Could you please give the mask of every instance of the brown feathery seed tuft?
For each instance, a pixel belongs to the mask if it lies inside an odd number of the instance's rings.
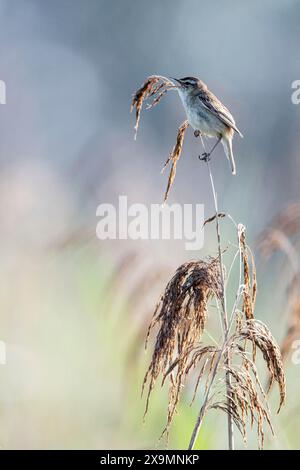
[[[132,98],[131,105],[131,113],[135,106],[136,110],[136,121],[134,129],[135,129],[135,139],[136,139],[140,118],[143,102],[149,98],[153,97],[154,101],[147,107],[150,108],[156,105],[160,101],[163,96],[170,88],[174,88],[174,84],[166,78],[159,75],[154,75],[147,78],[140,88],[135,93]]]
[[[300,288],[300,260],[297,245],[297,240],[300,234],[300,203],[292,203],[275,217],[261,234],[258,241],[260,251],[263,257],[267,258],[279,250],[284,253],[292,269],[293,276],[290,282],[288,282],[287,297],[286,307],[289,312],[287,330],[281,345],[281,352],[284,361],[291,351],[294,340],[300,339],[300,298],[299,294]]]
[[[285,401],[286,393],[285,377],[280,349],[267,326],[257,320],[247,320],[242,325],[240,329],[231,340],[233,344],[239,345],[241,341],[248,340],[255,344],[256,347],[260,350],[262,354],[270,374],[270,382],[269,389],[275,380],[279,386],[280,397],[279,406],[277,412],[279,412]]]
[[[189,125],[188,121],[186,119],[181,125],[178,130],[177,138],[176,143],[171,152],[162,170],[162,173],[172,159],[172,165],[164,198],[164,204],[167,199],[175,178],[176,173],[176,169],[177,163],[181,155],[182,151],[185,134],[187,129]]]
[[[216,351],[211,347],[193,350],[198,344],[205,327],[207,312],[207,303],[212,297],[221,298],[222,290],[219,262],[218,257],[207,261],[194,261],[186,263],[180,266],[173,277],[169,282],[157,306],[151,323],[149,327],[146,344],[150,333],[154,326],[158,324],[159,329],[151,362],[143,382],[143,391],[149,379],[148,391],[145,414],[147,413],[150,396],[159,375],[162,374],[164,383],[167,376],[170,378],[168,416],[164,432],[167,432],[174,416],[179,399],[181,390],[187,374],[194,365],[205,357],[211,357]],[[203,375],[201,370],[199,376]],[[191,351],[193,354],[190,359]]]
[[[239,250],[240,249],[243,267],[244,282],[243,293],[243,305],[242,310],[247,320],[254,319],[254,312],[256,297],[257,290],[256,271],[255,265],[254,258],[250,249],[246,243],[246,231],[245,227],[241,223],[238,226]],[[249,255],[251,262],[251,269],[250,271]]]

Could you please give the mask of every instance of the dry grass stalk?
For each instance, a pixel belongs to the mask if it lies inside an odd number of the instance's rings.
[[[264,424],[268,425],[273,435],[274,433],[271,421],[271,416],[267,400],[267,395],[262,386],[254,361],[250,359],[247,345],[255,346],[261,351],[271,377],[271,381],[276,381],[279,387],[280,395],[279,411],[285,400],[285,379],[280,350],[267,327],[258,321],[252,320],[244,320],[240,326],[237,319],[234,333],[226,340],[219,352],[209,378],[210,382],[205,394],[197,422],[197,426],[200,427],[206,412],[210,409],[216,409],[224,412],[231,418],[242,435],[245,443],[247,442],[246,427],[248,420],[252,428],[256,422],[259,449],[264,447]],[[219,383],[223,384],[224,380],[220,374],[220,370],[225,370],[230,376],[230,392],[224,395],[222,391],[212,391],[213,386]],[[229,353],[231,360],[229,365],[227,359]],[[218,398],[221,393],[222,399]]]
[[[245,340],[251,341],[252,345],[254,341],[256,347],[260,350],[262,354],[270,375],[270,386],[276,381],[278,385],[280,394],[280,400],[277,412],[278,414],[285,401],[286,393],[285,377],[281,353],[280,349],[268,328],[262,323],[256,320],[247,320],[236,334],[232,338],[232,344],[237,346],[240,350],[240,343]]]
[[[259,448],[263,448],[264,442],[264,424],[268,425],[272,433],[274,433],[271,421],[271,417],[267,399],[267,394],[264,390],[259,377],[254,361],[249,358],[249,354],[247,350],[247,343],[253,347],[253,343],[261,351],[271,377],[271,382],[276,381],[278,385],[280,394],[279,412],[285,400],[285,379],[280,350],[269,330],[265,325],[252,319],[244,321],[240,326],[237,321],[235,331],[232,336],[228,339],[226,347],[231,353],[232,363],[228,366],[224,360],[224,354],[220,363],[229,374],[231,378],[230,385],[230,394],[220,400],[213,400],[211,397],[208,409],[217,409],[222,411],[231,416],[235,424],[241,433],[245,442],[247,441],[246,428],[248,419],[252,428],[256,422]]]
[[[149,98],[153,98],[153,102],[148,105],[148,109],[150,109],[157,104],[158,104],[162,97],[171,89],[176,87],[173,83],[163,76],[154,75],[147,78],[146,80],[133,96],[131,104],[131,111],[136,108],[135,139],[137,134],[143,102]],[[176,166],[182,152],[185,133],[189,125],[188,121],[186,119],[181,125],[178,130],[176,142],[163,168],[162,173],[170,161],[172,161],[172,165],[164,198],[164,204],[167,199],[176,175]]]
[[[137,135],[142,107],[144,101],[150,98],[153,98],[153,102],[147,107],[150,108],[156,105],[160,101],[164,94],[166,94],[169,89],[174,88],[174,84],[166,78],[157,74],[152,76],[148,77],[142,85],[133,96],[131,104],[131,113],[135,107],[136,109],[136,121],[134,129],[135,129],[135,140]]]
[[[255,264],[252,253],[246,242],[244,226],[239,225],[238,230],[240,261],[240,280],[230,322],[228,321],[224,271],[219,220],[225,214],[219,213],[216,193],[210,165],[207,161],[215,208],[215,215],[203,224],[216,220],[218,257],[208,261],[189,262],[180,266],[168,284],[157,306],[147,334],[146,345],[150,332],[157,325],[158,329],[153,355],[143,383],[143,390],[148,385],[145,415],[148,410],[150,397],[158,377],[162,375],[162,384],[169,379],[169,398],[167,420],[163,434],[168,432],[178,405],[182,389],[190,372],[196,369],[197,377],[192,402],[195,398],[201,378],[207,375],[203,402],[190,440],[189,449],[193,449],[206,411],[211,408],[222,410],[228,414],[228,441],[230,450],[234,448],[233,424],[234,422],[246,440],[246,421],[249,416],[252,426],[256,421],[259,446],[262,447],[264,442],[264,423],[268,424],[273,432],[266,395],[259,379],[255,364],[255,347],[261,351],[271,377],[271,385],[275,380],[279,385],[280,397],[279,411],[285,400],[285,380],[280,351],[268,328],[254,320],[254,312],[257,288]],[[136,106],[136,132],[138,128],[143,101],[150,97],[155,97],[149,108],[158,103],[163,95],[174,85],[163,77],[153,76],[148,78],[134,96],[132,102],[132,109]],[[208,303],[212,296],[216,298],[222,324],[223,341],[219,346],[201,345],[200,340],[206,324]],[[176,143],[166,162],[165,167],[172,160],[172,165],[164,200],[166,201],[175,178],[177,162],[181,155],[185,133],[189,124],[186,120],[179,128]],[[214,391],[215,385],[225,380],[225,392],[220,400],[215,400],[219,393]],[[247,344],[252,343],[252,361],[248,358]],[[235,320],[235,331],[230,337],[230,331]],[[243,302],[242,308],[238,307],[242,296]]]
[[[255,265],[254,258],[250,249],[246,243],[246,234],[245,227],[241,224],[239,224],[238,229],[239,249],[240,249],[243,267],[244,284],[243,289],[243,305],[242,310],[247,320],[254,319],[254,312],[256,297],[257,289],[256,270]],[[250,266],[249,257],[251,262],[251,270]]]
[[[206,162],[208,170],[211,186],[213,196],[216,219],[215,217],[216,225],[215,223],[219,258],[221,285],[221,307],[220,314],[223,330],[224,340],[227,340],[229,332],[229,328],[227,308],[227,301],[225,287],[223,256],[221,244],[221,234],[218,213],[219,215],[218,200],[213,177],[209,160]],[[228,444],[229,450],[234,450],[234,432],[233,425],[234,421],[232,416],[229,413],[227,426],[228,434]],[[200,415],[202,415],[202,408],[203,410],[203,417],[205,412],[205,401],[200,411],[190,442],[190,448],[192,449],[196,440],[200,427]],[[230,375],[227,371],[225,374],[226,389],[228,408],[231,409],[230,398],[231,388],[230,383],[231,379]],[[231,352],[226,350],[225,355],[225,362],[226,366],[230,367],[231,356],[230,358]],[[215,365],[215,372],[216,374],[218,369]],[[213,384],[213,377],[210,384]]]
[[[177,163],[181,155],[184,141],[185,133],[189,125],[188,121],[186,119],[181,125],[178,130],[178,132],[175,146],[173,148],[163,168],[162,173],[170,161],[172,161],[172,165],[164,198],[164,204],[167,199],[176,175],[176,169]]]
[[[268,424],[273,436],[274,432],[271,422],[271,418],[266,395],[260,382],[255,364],[245,356],[243,359],[243,367],[236,367],[232,366],[227,369],[231,377],[231,390],[230,399],[231,407],[228,409],[227,403],[223,401],[212,404],[212,408],[219,408],[223,407],[223,411],[227,413],[232,413],[233,418],[236,425],[243,437],[245,443],[247,442],[246,427],[247,421],[249,418],[251,427],[257,422],[257,428],[258,444],[259,448],[263,448],[264,440],[264,421]]]
[[[144,379],[143,388],[149,382],[145,414],[147,413],[150,396],[157,379],[160,374],[165,378],[170,376],[169,401],[167,423],[164,432],[168,431],[176,410],[183,384],[188,373],[195,364],[212,352],[211,348],[192,351],[198,343],[204,330],[207,314],[207,303],[214,296],[219,300],[221,295],[220,273],[218,259],[211,259],[207,261],[188,262],[179,267],[167,286],[158,304],[148,331],[147,339],[153,327],[158,324],[159,329],[151,362]],[[190,352],[194,352],[191,359]]]
[[[207,219],[206,219],[203,225],[204,228],[207,224],[212,222],[216,220],[217,216],[218,216],[218,218],[222,218],[226,217],[226,214],[224,213],[219,212],[218,215],[217,214],[216,214],[211,217]]]
[[[169,399],[167,421],[163,434],[169,430],[180,398],[181,391],[192,371],[196,372],[196,381],[191,403],[194,402],[201,379],[206,375],[206,382],[203,401],[188,449],[192,449],[206,413],[210,409],[216,409],[225,412],[238,428],[246,442],[246,427],[249,420],[251,427],[256,424],[259,449],[264,446],[264,428],[266,423],[273,432],[266,393],[263,388],[255,365],[255,348],[260,350],[270,375],[270,384],[277,382],[280,394],[278,413],[285,401],[285,379],[280,350],[267,327],[254,319],[254,310],[256,291],[255,265],[250,249],[246,244],[245,227],[239,225],[238,230],[243,278],[243,320],[237,305],[235,319],[235,328],[231,336],[225,335],[222,345],[207,345],[199,343],[206,324],[208,300],[214,297],[221,303],[223,293],[222,276],[220,270],[219,258],[211,259],[207,262],[190,262],[180,266],[166,288],[159,302],[150,325],[147,338],[155,325],[160,325],[150,366],[144,378],[143,388],[149,383],[145,414],[147,413],[150,396],[158,377],[162,375],[162,385],[169,378]],[[224,384],[224,370],[225,372],[226,392],[218,391],[217,384]],[[252,361],[249,356],[248,345],[252,347]]]

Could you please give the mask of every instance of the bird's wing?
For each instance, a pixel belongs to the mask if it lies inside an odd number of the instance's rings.
[[[206,109],[216,116],[226,125],[232,128],[242,137],[244,136],[242,134],[236,126],[235,122],[233,117],[229,111],[217,98],[217,97],[207,90],[205,91],[207,92],[199,94],[199,98]]]

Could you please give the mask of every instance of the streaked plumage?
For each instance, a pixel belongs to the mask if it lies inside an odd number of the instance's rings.
[[[215,137],[221,140],[226,154],[231,164],[232,173],[236,175],[236,169],[232,149],[232,140],[235,131],[242,137],[241,133],[237,127],[234,118],[227,108],[222,104],[214,94],[209,91],[206,84],[200,80],[194,77],[186,77],[181,79],[174,79],[179,83],[178,90],[186,112],[189,123],[195,130],[208,137]]]

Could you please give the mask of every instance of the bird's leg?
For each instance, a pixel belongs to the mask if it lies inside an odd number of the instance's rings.
[[[220,134],[217,141],[210,151],[211,152],[204,152],[200,157],[199,155],[199,159],[206,162],[210,161],[211,155],[212,153],[215,149],[221,140],[222,136]]]

